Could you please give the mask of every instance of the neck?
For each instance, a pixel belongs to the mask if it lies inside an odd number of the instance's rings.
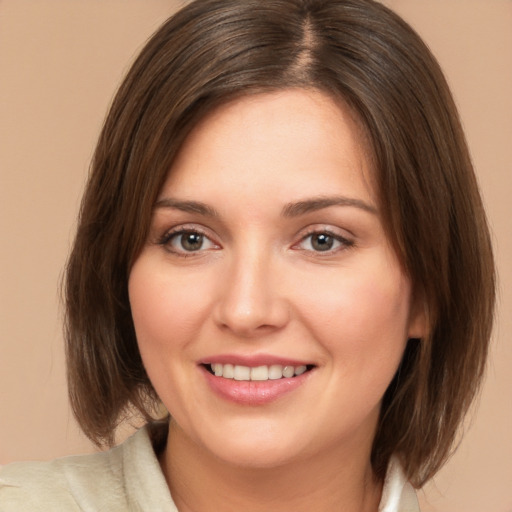
[[[225,462],[205,450],[191,439],[171,421],[167,446],[161,457],[162,468],[177,507],[180,512],[204,512],[213,510],[254,512],[279,511],[309,512],[314,511],[331,512],[377,512],[383,484],[375,479],[368,457],[350,457],[348,453],[335,450],[309,458],[269,468],[240,467]]]

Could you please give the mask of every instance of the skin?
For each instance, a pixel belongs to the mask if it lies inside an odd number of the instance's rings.
[[[179,511],[231,510],[258,511],[268,510],[377,511],[382,485],[372,475],[370,455],[382,397],[398,366],[408,338],[423,336],[426,322],[412,299],[411,284],[387,238],[379,212],[370,165],[359,124],[344,105],[317,91],[293,89],[241,98],[217,109],[200,123],[186,140],[160,193],[147,242],[132,269],[129,281],[130,300],[140,351],[150,379],[172,417],[168,443],[160,461]],[[240,404],[218,395],[208,386],[200,362],[221,354],[278,356],[306,362],[314,367],[297,388],[264,405]],[[190,251],[183,232],[199,232],[203,237]],[[322,233],[332,237],[328,250],[319,250]],[[199,202],[209,209],[191,208],[185,201]]]

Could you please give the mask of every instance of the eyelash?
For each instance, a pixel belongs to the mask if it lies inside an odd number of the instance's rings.
[[[339,243],[340,247],[333,249],[330,248],[324,251],[307,249],[300,249],[308,252],[312,252],[316,255],[322,256],[323,255],[328,256],[337,253],[338,251],[345,250],[354,246],[355,244],[353,240],[350,240],[328,229],[312,229],[305,234],[297,244],[294,244],[294,246],[298,246],[304,242],[309,238],[311,238],[315,235],[325,235],[333,239],[334,241]]]
[[[324,255],[326,256],[331,255],[354,246],[354,241],[346,238],[327,229],[312,229],[302,237],[299,242],[293,245],[292,248],[296,247],[300,250],[307,252],[313,253],[320,256]],[[211,244],[218,247],[204,231],[196,227],[190,228],[184,227],[180,227],[167,232],[159,239],[157,243],[162,246],[168,251],[176,256],[185,258],[190,257],[197,256],[206,250],[201,248],[195,251],[194,250],[188,251],[184,249],[180,250],[176,250],[171,244],[172,241],[183,235],[198,235],[203,237],[203,243],[206,239]],[[322,250],[306,249],[298,247],[306,241],[316,235],[320,236],[324,235],[330,238],[335,242],[340,243],[339,247],[333,249],[329,248],[324,251]]]
[[[196,251],[176,250],[172,245],[172,241],[184,235],[198,235],[203,237],[203,241],[205,240],[209,241],[212,245],[217,246],[205,232],[195,227],[191,228],[185,227],[180,227],[167,232],[159,239],[157,243],[162,246],[171,253],[179,257],[184,257],[184,258],[196,256],[203,252],[205,249],[200,249]]]

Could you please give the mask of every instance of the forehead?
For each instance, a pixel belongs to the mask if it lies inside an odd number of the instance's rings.
[[[343,184],[375,201],[373,173],[370,162],[367,139],[360,121],[345,103],[315,89],[287,89],[287,90],[244,96],[231,101],[212,111],[197,124],[185,141],[175,160],[161,194],[181,192],[187,194],[192,186],[195,194],[208,195],[212,190],[224,187],[239,188],[241,193],[271,186],[290,189],[309,187],[312,194],[323,195],[328,187],[343,178]]]

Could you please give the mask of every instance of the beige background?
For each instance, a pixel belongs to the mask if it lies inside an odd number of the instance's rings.
[[[79,200],[96,137],[112,96],[127,66],[144,42],[179,2],[159,0],[90,0],[84,3],[70,0],[0,0],[0,258],[0,464],[23,459],[42,459],[92,450],[72,419],[67,404],[58,287],[74,227]],[[511,216],[512,168],[512,0],[386,0],[417,29],[437,55],[447,75],[460,108],[492,226],[500,277],[499,311],[487,379],[478,408],[456,455],[420,496],[424,512],[512,512],[512,267],[512,227]]]

